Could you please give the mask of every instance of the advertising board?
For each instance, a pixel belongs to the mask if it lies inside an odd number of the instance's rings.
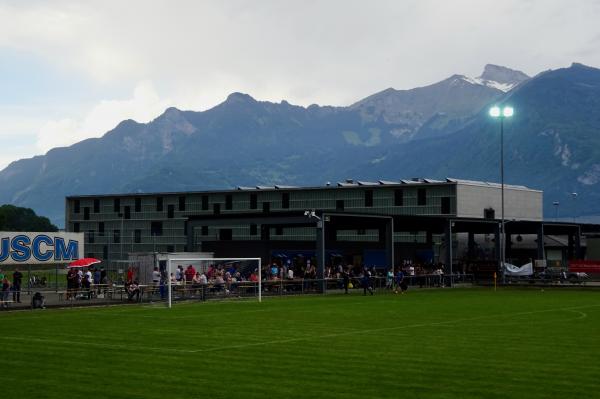
[[[17,264],[39,264],[68,263],[84,256],[84,233],[49,232],[0,232],[0,265]]]

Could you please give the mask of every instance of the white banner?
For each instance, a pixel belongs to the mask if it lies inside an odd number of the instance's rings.
[[[529,276],[533,274],[533,266],[531,262],[519,267],[508,263],[504,263],[505,268],[505,272],[507,276]]]
[[[49,232],[0,232],[0,264],[37,264],[68,263],[74,260],[84,257],[84,233]]]

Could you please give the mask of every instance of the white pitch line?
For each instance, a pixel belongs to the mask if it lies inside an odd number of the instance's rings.
[[[600,307],[600,303],[595,305],[587,305],[575,307],[549,309],[536,311],[520,312],[509,314],[499,314],[469,318],[458,319],[436,322],[397,326],[372,329],[354,330],[346,332],[301,337],[267,341],[201,349],[191,350],[173,348],[147,347],[118,344],[111,344],[95,342],[81,342],[66,340],[58,340],[43,338],[25,337],[3,336],[2,338],[7,340],[30,341],[55,344],[82,345],[93,346],[103,348],[127,350],[142,352],[145,351],[152,351],[164,353],[196,353],[222,351],[234,349],[241,349],[251,347],[282,344],[316,339],[333,338],[361,334],[366,334],[387,331],[391,331],[414,328],[444,325],[469,321],[507,317],[561,311],[571,311],[582,314],[576,319],[582,319],[588,316],[583,312],[578,312],[577,309],[584,309],[592,307]]]

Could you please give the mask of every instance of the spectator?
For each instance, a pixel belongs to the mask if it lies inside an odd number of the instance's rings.
[[[43,295],[39,292],[36,292],[32,297],[32,308],[34,309],[38,308],[45,309],[45,299]]]
[[[100,294],[101,290],[100,286],[101,282],[101,273],[99,269],[97,268],[94,269],[93,278],[93,283],[96,288],[98,294]]]
[[[91,289],[92,273],[88,270],[83,274],[82,279],[82,285],[85,295],[87,299],[91,299],[91,292],[90,287]]]
[[[134,280],[134,271],[132,266],[129,266],[127,273],[127,283],[132,283]]]
[[[156,290],[157,286],[158,287],[160,291],[161,275],[161,274],[158,267],[154,267],[152,274],[152,278],[153,286],[154,286],[153,290]],[[161,299],[162,297],[162,292],[161,294]],[[152,291],[155,292],[157,291]]]
[[[371,286],[371,274],[366,267],[365,269],[364,267],[361,281],[362,283],[363,291],[363,295],[366,295],[368,290],[371,295],[373,295],[374,294],[373,289]]]
[[[78,269],[76,273],[77,278],[76,279],[77,288],[79,291],[82,287],[83,276],[83,272],[82,269]]]
[[[17,303],[21,303],[20,299],[21,289],[22,278],[23,276],[21,272],[20,272],[18,268],[15,268],[15,270],[13,274],[13,301]]]
[[[101,284],[101,271],[97,268],[94,269],[93,278],[93,283],[94,285],[98,285]]]
[[[207,276],[203,273],[201,273],[199,277],[200,291],[201,296],[201,300],[204,301],[206,297],[206,291],[208,284],[208,280]]]
[[[250,277],[250,281],[253,282],[258,282],[258,276],[256,270],[255,271],[251,273]]]
[[[392,289],[393,287],[393,272],[391,268],[389,269],[388,270],[386,276],[386,289]]]
[[[215,279],[214,284],[214,289],[216,292],[220,292],[223,288],[223,286],[225,282],[221,273],[218,273]]]
[[[100,280],[101,284],[108,284],[108,279],[106,270],[102,267],[100,269]]]
[[[185,275],[186,284],[187,283],[192,283],[192,281],[195,275],[196,275],[196,271],[194,267],[190,263],[184,273]]]
[[[128,301],[132,302],[134,297],[135,297],[135,301],[139,303],[140,297],[140,290],[139,285],[137,279],[135,282],[129,283],[127,287]]]
[[[196,294],[201,287],[201,280],[200,273],[198,272],[196,272],[192,279],[192,287],[195,291]]]
[[[343,281],[344,293],[347,294],[348,294],[349,284],[350,286],[350,274],[347,268],[342,268],[342,273],[341,273]]]
[[[8,301],[10,289],[10,284],[7,278],[5,276],[2,280],[1,294],[0,298],[2,307],[7,308],[8,308]]]
[[[276,263],[273,262],[270,269],[271,277],[271,278],[276,279],[278,275],[279,271],[279,269]]]
[[[177,282],[183,282],[184,278],[184,274],[183,266],[179,265],[178,266],[177,270],[176,268],[175,278]]]
[[[77,292],[77,273],[75,269],[74,268],[70,268],[68,272],[66,277],[67,279],[67,294],[66,296],[67,300],[76,298],[75,297]]]

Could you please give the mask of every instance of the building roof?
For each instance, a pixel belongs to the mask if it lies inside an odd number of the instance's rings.
[[[242,186],[238,186],[234,189],[209,190],[195,191],[171,192],[160,192],[96,194],[72,195],[66,197],[67,199],[80,198],[115,197],[140,197],[144,196],[194,194],[233,193],[241,191],[259,191],[263,192],[284,190],[290,191],[340,189],[362,187],[399,187],[417,185],[433,186],[446,185],[473,185],[482,187],[499,188],[502,186],[498,183],[450,178],[443,180],[439,180],[419,178],[413,178],[394,181],[388,180],[380,180],[376,182],[348,179],[344,181],[337,182],[336,185],[328,183],[323,186],[311,186],[303,187],[284,185],[265,186],[259,185],[254,187]],[[509,189],[541,192],[541,190],[536,190],[520,185],[513,185],[505,184],[505,188]]]

